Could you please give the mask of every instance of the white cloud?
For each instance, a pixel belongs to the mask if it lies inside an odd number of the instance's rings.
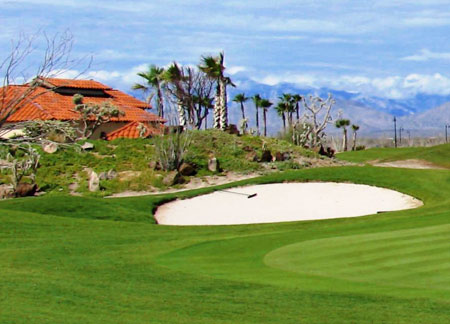
[[[419,93],[446,95],[450,95],[450,78],[438,73],[433,74],[411,74],[404,76],[389,76],[381,78],[379,77],[371,78],[366,76],[354,75],[344,75],[333,77],[313,74],[309,75],[305,74],[280,74],[274,75],[270,74],[255,80],[255,81],[269,85],[275,85],[284,82],[293,83],[301,87],[310,87],[317,88],[326,87],[337,90],[343,90],[351,92],[359,92],[368,95],[396,99],[406,98],[411,97]]]
[[[422,49],[419,54],[408,56],[401,58],[401,60],[410,61],[419,61],[438,60],[450,60],[450,52],[433,52],[427,49]]]

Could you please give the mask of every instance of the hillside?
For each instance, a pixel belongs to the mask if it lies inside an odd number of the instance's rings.
[[[41,190],[47,192],[57,192],[77,194],[87,194],[91,171],[96,172],[100,178],[100,191],[94,194],[102,196],[127,191],[137,191],[156,192],[173,188],[180,189],[185,187],[200,186],[222,183],[226,180],[225,174],[236,180],[241,178],[275,171],[306,168],[317,165],[329,165],[334,163],[329,158],[320,157],[315,153],[293,145],[283,140],[250,136],[238,136],[215,130],[191,131],[181,135],[189,141],[184,159],[194,170],[180,180],[176,180],[174,173],[162,170],[156,162],[160,160],[157,148],[160,142],[157,138],[149,139],[118,139],[110,142],[99,140],[90,142],[94,144],[93,150],[79,152],[74,148],[59,149],[56,153],[48,154],[39,149],[41,155],[40,166],[37,171],[37,183]],[[273,158],[277,152],[279,156],[284,155],[279,161],[261,162],[263,151],[270,151]],[[212,158],[217,158],[220,170],[212,171],[208,168],[208,161]],[[10,177],[8,173],[1,173],[0,178],[0,184],[10,182]],[[171,144],[170,135],[161,140],[166,144]]]

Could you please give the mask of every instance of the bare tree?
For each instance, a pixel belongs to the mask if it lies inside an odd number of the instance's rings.
[[[50,37],[44,32],[39,32],[33,35],[29,36],[22,34],[16,40],[11,40],[11,50],[4,60],[0,62],[0,76],[2,79],[2,87],[0,90],[0,128],[4,125],[8,118],[18,110],[28,103],[32,102],[35,98],[46,93],[42,88],[38,89],[45,78],[56,77],[69,70],[84,66],[79,74],[81,75],[91,66],[92,58],[73,59],[71,55],[74,40],[72,35],[68,30],[64,32]],[[45,48],[34,71],[30,71],[30,61],[41,54],[36,45],[42,37]],[[28,81],[27,85],[19,87],[14,85]]]
[[[307,129],[308,134],[304,134],[309,140],[311,147],[315,147],[320,144],[321,140],[324,135],[324,131],[327,125],[332,122],[331,114],[331,110],[335,102],[330,93],[327,99],[325,100],[317,96],[310,95],[308,100],[303,100],[305,111],[304,119],[309,126]]]

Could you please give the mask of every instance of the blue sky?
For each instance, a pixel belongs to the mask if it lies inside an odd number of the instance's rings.
[[[148,64],[166,65],[175,60],[183,64],[197,64],[201,56],[225,51],[227,71],[234,79],[247,78],[268,84],[290,81],[301,86],[326,87],[392,98],[406,98],[421,92],[431,94],[450,94],[450,0],[382,0],[368,1],[302,0],[255,1],[229,1],[169,0],[161,1],[137,0],[133,1],[39,0],[12,1],[0,0],[0,18],[2,25],[0,32],[0,50],[7,54],[11,39],[16,39],[19,33],[31,34],[41,29],[51,34],[69,29],[75,37],[74,56],[93,54],[94,62],[87,76],[126,91],[137,81],[136,72],[144,70]],[[75,71],[66,74],[70,77]]]

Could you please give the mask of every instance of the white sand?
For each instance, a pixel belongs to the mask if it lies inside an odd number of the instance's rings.
[[[374,214],[378,212],[390,211],[414,208],[422,205],[422,202],[412,197],[396,191],[371,186],[341,183],[284,183],[276,184],[257,185],[230,189],[228,191],[250,194],[257,193],[256,197],[249,199],[245,196],[219,191],[189,199],[174,201],[163,205],[158,208],[155,217],[159,224],[170,225],[220,225],[266,223],[353,217]]]

